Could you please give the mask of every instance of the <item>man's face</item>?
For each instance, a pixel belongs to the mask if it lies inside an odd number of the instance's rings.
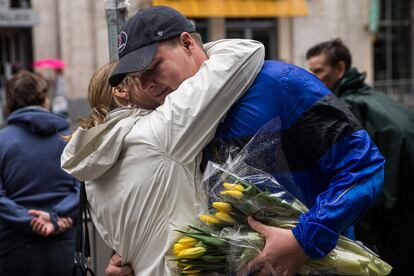
[[[198,61],[191,52],[192,50],[187,48],[180,44],[176,46],[166,43],[160,43],[156,54],[150,65],[142,71],[130,75],[138,80],[141,83],[142,89],[146,97],[150,97],[159,105],[163,104],[166,96],[178,88],[183,81],[193,76],[198,70],[202,62]]]
[[[338,67],[329,65],[326,61],[326,54],[322,53],[322,54],[309,58],[308,61],[309,70],[317,76],[328,88],[332,90],[340,79],[343,77],[343,72]]]

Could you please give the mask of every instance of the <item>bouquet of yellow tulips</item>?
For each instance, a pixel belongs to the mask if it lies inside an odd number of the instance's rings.
[[[178,273],[182,275],[207,275],[213,272],[229,275],[240,270],[252,259],[259,254],[265,243],[264,238],[247,226],[247,217],[251,216],[265,224],[289,229],[293,228],[298,221],[299,215],[308,211],[307,207],[292,195],[270,175],[246,165],[240,165],[237,170],[233,170],[211,163],[207,175],[207,180],[211,188],[210,195],[212,200],[208,210],[199,216],[200,225],[190,226],[185,231],[177,230],[184,235],[174,243],[172,251],[175,256],[171,259],[177,263]],[[315,274],[358,275],[388,275],[393,268],[364,246],[341,235],[336,246],[327,256],[317,259],[309,259],[299,272],[303,275]],[[272,191],[258,189],[258,182],[272,187]]]

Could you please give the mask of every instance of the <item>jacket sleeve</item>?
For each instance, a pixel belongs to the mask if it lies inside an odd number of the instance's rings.
[[[400,118],[409,118],[408,114],[400,114],[404,112],[403,108],[397,108],[393,100],[385,98],[386,96],[379,95],[371,96],[367,96],[363,95],[358,97],[347,97],[341,98],[347,105],[355,116],[359,119],[363,126],[380,150],[383,155],[386,159],[386,163],[384,169],[384,183],[382,191],[383,200],[382,204],[388,209],[393,209],[398,199],[400,176],[401,164],[405,139],[406,135],[403,130],[406,128],[406,122],[399,121]],[[394,106],[391,112],[383,107],[385,106]],[[395,115],[396,110],[401,111]]]
[[[300,216],[299,222],[292,231],[298,241],[311,258],[318,258],[324,256],[335,247],[338,237],[338,233],[342,233],[359,219],[374,202],[381,191],[383,180],[383,172],[384,160],[378,149],[353,115],[343,104],[316,79],[304,73],[284,81],[290,95],[298,94],[297,101],[288,107],[293,111],[285,113],[292,116],[292,112],[296,112],[302,108],[303,111],[290,128],[296,143],[306,156],[310,158],[317,171],[321,176],[322,183],[313,183],[320,186],[315,190],[313,205],[309,207],[309,212]]]
[[[359,130],[344,138],[339,141],[332,147],[328,153],[318,160],[317,165],[318,169],[324,176],[329,184],[328,188],[318,195],[314,204],[306,214],[300,216],[299,224],[293,229],[293,233],[308,255],[312,258],[316,258],[324,256],[335,247],[338,237],[338,233],[343,233],[346,228],[357,222],[366,211],[375,201],[380,192],[383,181],[383,168],[384,160],[377,148],[364,130]]]
[[[26,233],[35,234],[30,225],[30,222],[34,217],[28,214],[28,209],[18,204],[11,199],[7,197],[6,192],[4,188],[2,183],[2,179],[0,177],[0,220],[6,223],[17,230]]]
[[[155,133],[155,138],[165,153],[177,161],[185,164],[192,161],[213,136],[217,126],[231,106],[250,86],[263,65],[264,59],[264,46],[255,40],[222,40],[207,44],[205,48],[209,59],[202,64],[198,72],[192,77],[183,82],[178,89],[167,97],[163,106],[159,107],[156,111],[160,120],[154,123],[159,124]]]
[[[73,178],[73,185],[72,190],[69,195],[65,197],[65,198],[52,208],[50,214],[53,221],[57,216],[62,217],[71,217],[72,219],[76,219],[80,195],[80,182]]]

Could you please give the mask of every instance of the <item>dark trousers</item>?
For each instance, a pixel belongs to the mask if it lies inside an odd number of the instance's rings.
[[[0,256],[0,275],[3,276],[54,276],[70,276],[72,272],[72,268],[74,263],[75,240],[70,240],[68,241],[59,241],[44,243],[36,243],[23,245],[4,256]]]

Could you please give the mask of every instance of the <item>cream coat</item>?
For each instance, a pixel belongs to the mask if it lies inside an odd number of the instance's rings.
[[[179,88],[167,97],[164,104],[152,112],[138,109],[122,109],[111,113],[106,123],[87,130],[78,129],[64,150],[61,161],[64,170],[80,180],[85,181],[87,194],[92,210],[92,218],[97,230],[108,245],[123,257],[124,262],[131,264],[136,275],[170,275],[174,274],[166,255],[176,235],[175,229],[179,229],[190,223],[197,215],[196,207],[198,195],[202,195],[199,166],[201,151],[213,136],[219,122],[231,106],[250,86],[261,68],[264,57],[264,48],[260,43],[249,40],[223,40],[206,44],[205,48],[210,58],[204,62],[195,76],[183,82]]]

